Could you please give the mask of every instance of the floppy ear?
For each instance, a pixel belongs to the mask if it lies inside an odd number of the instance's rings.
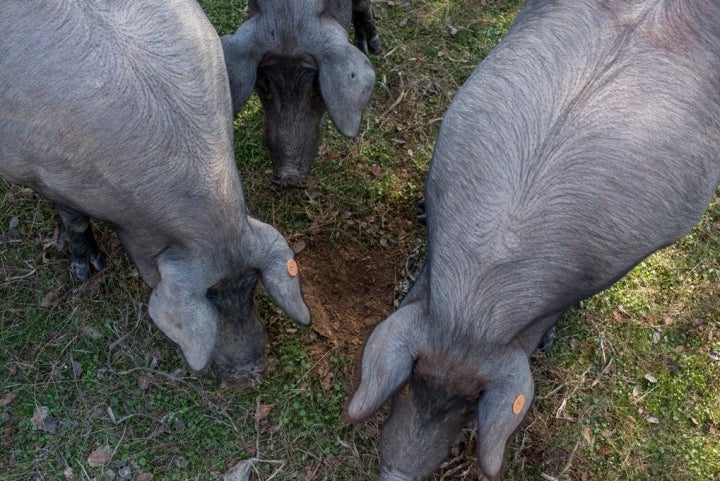
[[[207,287],[198,286],[197,274],[190,269],[188,265],[177,261],[160,258],[158,265],[161,279],[152,292],[149,302],[149,312],[150,316],[163,333],[179,345],[189,366],[194,370],[201,370],[208,364],[215,344],[217,332],[218,314],[216,310],[206,297]]]
[[[485,476],[489,479],[496,479],[501,470],[507,441],[520,424],[528,410],[534,394],[534,387],[527,356],[524,351],[518,348],[510,353],[510,358],[502,364],[502,369],[506,374],[492,380],[481,396],[477,406],[478,425],[477,442],[478,462]]]
[[[359,132],[362,113],[371,96],[375,81],[375,73],[369,60],[362,52],[348,42],[347,34],[337,22],[324,19],[321,23],[325,37],[319,41],[323,44],[317,57],[319,68],[319,83],[321,93],[329,114],[338,129],[346,136],[353,137]]]
[[[261,31],[257,18],[253,17],[242,24],[234,35],[223,35],[221,39],[229,81],[232,101],[233,114],[237,114],[252,93],[255,83],[258,64],[264,53],[264,49],[258,37]]]
[[[351,421],[357,421],[368,417],[382,405],[410,376],[423,339],[418,331],[421,317],[425,315],[426,304],[423,300],[404,305],[375,328],[365,346],[362,361],[361,382],[347,409],[347,418]]]
[[[302,325],[310,325],[310,315],[309,310],[303,299],[301,291],[297,264],[294,258],[294,254],[287,242],[275,228],[256,219],[248,217],[252,239],[247,255],[251,265],[260,271],[264,288],[273,299],[290,318]]]

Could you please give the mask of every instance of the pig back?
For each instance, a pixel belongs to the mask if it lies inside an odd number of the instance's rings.
[[[481,308],[497,319],[533,319],[563,310],[579,300],[608,287],[644,257],[678,239],[697,221],[711,199],[720,178],[720,15],[718,2],[657,2],[584,1],[578,2],[530,2],[509,34],[477,69],[454,99],[442,125],[428,177],[426,203],[432,277],[432,303],[439,316],[471,324]],[[490,322],[483,327],[502,333]]]
[[[150,225],[170,212],[162,212],[167,204],[176,204],[171,197],[213,197],[213,190],[241,193],[232,163],[230,98],[222,51],[216,34],[196,2],[181,0],[158,2],[98,2],[11,0],[3,5],[0,21],[0,86],[0,174],[14,182],[28,185],[52,200],[120,226],[136,221],[140,210],[155,218],[146,220]],[[159,211],[151,214],[149,205],[156,205]]]

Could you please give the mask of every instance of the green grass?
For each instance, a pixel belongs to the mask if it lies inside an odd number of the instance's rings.
[[[99,242],[110,258],[107,270],[83,284],[69,276],[67,258],[52,247],[56,218],[50,205],[30,191],[1,182],[0,191],[0,395],[0,478],[7,481],[65,479],[68,467],[76,480],[109,480],[149,473],[157,480],[216,480],[236,462],[254,458],[255,479],[298,480],[372,480],[377,472],[377,440],[383,413],[353,427],[339,418],[355,373],[354,357],[339,348],[317,354],[316,332],[294,327],[262,293],[257,297],[269,333],[268,378],[256,390],[221,390],[211,373],[190,373],[174,345],[158,332],[147,316],[148,289],[140,280],[109,229],[101,226]],[[695,230],[676,245],[649,258],[615,286],[576,307],[560,322],[554,349],[534,357],[537,400],[509,447],[505,479],[618,480],[720,480],[720,381],[720,307],[718,303],[720,205],[714,204]],[[254,215],[279,227],[289,239],[326,238],[334,245],[354,244],[373,257],[385,237],[398,240],[394,247],[409,254],[424,232],[412,222],[441,118],[454,93],[506,31],[519,8],[519,0],[418,0],[375,3],[384,52],[373,59],[378,81],[358,139],[344,139],[330,123],[322,127],[322,147],[313,169],[316,186],[307,190],[282,190],[268,183],[270,164],[262,141],[263,113],[254,95],[235,122],[235,149],[249,208]],[[243,0],[207,0],[200,2],[221,34],[233,32],[245,14]],[[478,479],[472,451],[472,430],[467,431],[468,440],[456,448],[435,479]],[[29,421],[40,406],[47,407],[58,431],[40,431]],[[90,467],[87,456],[101,446],[113,456],[105,466]],[[9,242],[9,224],[17,216],[18,241]],[[363,229],[362,220],[374,218],[379,230]]]

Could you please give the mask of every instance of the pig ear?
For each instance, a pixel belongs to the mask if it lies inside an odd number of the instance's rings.
[[[330,116],[337,127],[343,134],[349,137],[355,137],[359,131],[362,113],[371,96],[375,81],[375,73],[369,60],[362,52],[348,42],[346,32],[338,25],[327,21],[323,23],[326,27],[327,38],[322,40],[325,48],[317,57],[319,68],[319,83],[322,96]]]
[[[221,39],[229,81],[232,100],[233,113],[236,114],[240,110],[252,93],[255,83],[258,64],[264,53],[261,43],[258,39],[260,29],[255,16],[241,25],[234,35],[223,35]]]
[[[301,325],[310,325],[310,319],[309,310],[302,297],[298,272],[298,266],[294,258],[294,254],[287,242],[275,228],[256,219],[249,218],[254,244],[248,251],[250,263],[261,272],[262,282],[265,289],[272,298],[289,317]]]
[[[503,370],[507,375],[497,378],[490,382],[481,396],[477,407],[478,425],[477,444],[478,462],[485,476],[489,479],[496,479],[501,470],[505,451],[508,439],[520,424],[528,410],[534,394],[534,387],[527,356],[521,349],[511,352],[511,358],[503,364]]]
[[[189,366],[194,370],[201,370],[208,364],[215,344],[217,332],[218,314],[216,310],[206,297],[207,287],[198,287],[193,270],[186,264],[161,258],[158,263],[161,280],[154,288],[149,301],[149,312],[150,316],[163,333],[179,345]]]
[[[364,348],[362,363],[361,382],[347,409],[347,418],[351,421],[357,421],[366,418],[376,410],[405,383],[410,376],[421,345],[418,326],[421,317],[425,315],[425,301],[416,301],[402,306],[374,329]]]

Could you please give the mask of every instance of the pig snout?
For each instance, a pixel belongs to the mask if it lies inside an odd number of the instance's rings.
[[[236,329],[237,335],[231,338],[231,342],[217,344],[213,356],[213,366],[223,388],[234,387],[256,387],[263,382],[266,369],[265,358],[265,346],[266,340],[264,334],[259,332],[255,334],[246,331],[247,336],[243,336],[243,329]]]
[[[288,187],[305,188],[308,184],[308,173],[292,165],[284,165],[273,169],[273,173],[270,179],[272,183],[282,187]]]
[[[220,371],[218,374],[221,381],[221,388],[253,388],[259,386],[264,380],[265,371],[266,367],[264,361],[260,361],[256,365],[239,369],[235,369]]]

